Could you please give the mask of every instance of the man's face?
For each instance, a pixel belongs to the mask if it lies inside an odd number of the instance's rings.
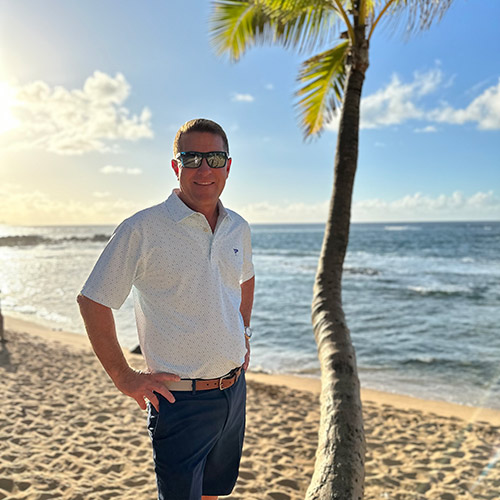
[[[223,190],[230,169],[231,159],[228,159],[226,166],[222,168],[210,168],[204,158],[200,167],[191,169],[182,167],[176,160],[172,160],[172,167],[179,181],[180,187],[180,197],[183,202],[193,210],[201,212],[214,209]],[[181,151],[211,152],[212,151],[225,151],[226,149],[222,138],[218,135],[206,132],[190,132],[183,135],[180,143]]]

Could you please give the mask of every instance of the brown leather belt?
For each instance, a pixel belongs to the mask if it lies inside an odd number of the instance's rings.
[[[164,383],[170,391],[194,391],[192,392],[217,389],[222,390],[228,389],[230,387],[235,384],[242,372],[242,366],[233,370],[221,378],[211,379],[183,379],[179,381],[168,381]]]

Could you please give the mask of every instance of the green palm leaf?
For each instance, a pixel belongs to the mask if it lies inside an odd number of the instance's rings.
[[[305,137],[320,133],[326,123],[331,120],[335,111],[342,99],[345,80],[346,58],[349,47],[349,41],[343,41],[335,47],[310,58],[303,63],[298,79],[302,87],[295,93],[300,99],[296,105],[299,109],[300,118]]]
[[[296,48],[299,52],[304,51],[310,51],[333,41],[338,35],[341,19],[332,0],[264,0],[270,10],[278,19],[277,30],[277,40],[286,47]]]
[[[263,2],[246,0],[227,0],[214,2],[213,13],[211,17],[211,26],[212,42],[219,56],[227,52],[233,61],[237,61],[247,49],[259,42],[264,43],[272,43],[274,39],[273,21],[267,14]]]
[[[257,44],[278,44],[288,48],[294,48],[300,51],[311,50],[334,39],[338,27],[339,17],[329,0],[221,0],[213,2],[213,12],[211,18],[211,26],[212,42],[219,55],[226,53],[236,62],[246,50]]]
[[[384,27],[390,30],[394,33],[398,31],[403,31],[403,35],[407,38],[416,33],[429,29],[434,22],[439,22],[451,5],[454,0],[385,0],[384,4],[388,5],[388,9],[384,11],[383,18]]]

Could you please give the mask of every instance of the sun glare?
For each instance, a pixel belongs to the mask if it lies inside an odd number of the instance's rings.
[[[0,135],[15,128],[19,125],[19,121],[15,117],[12,112],[12,108],[16,104],[15,91],[10,85],[5,82],[0,82]]]

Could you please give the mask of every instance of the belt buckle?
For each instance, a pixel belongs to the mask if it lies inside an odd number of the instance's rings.
[[[232,373],[229,374],[225,376],[220,378],[219,381],[219,390],[223,391],[230,387],[232,386],[224,387],[223,386],[223,380],[230,379],[235,376],[230,374]]]

